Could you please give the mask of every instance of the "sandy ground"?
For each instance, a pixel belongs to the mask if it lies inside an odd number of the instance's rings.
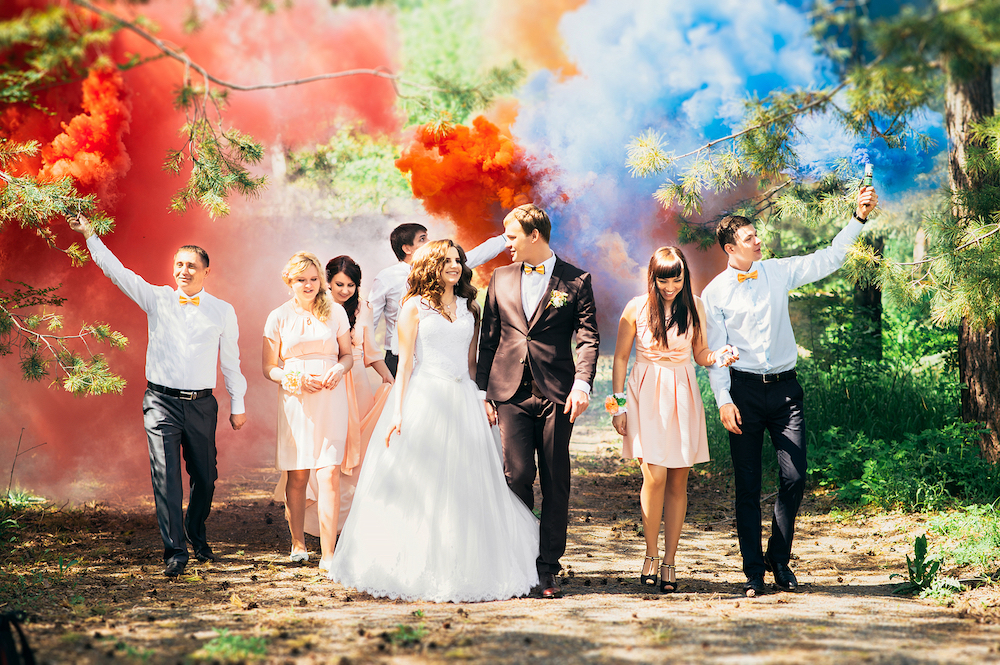
[[[609,453],[610,433],[593,420],[576,431],[571,520],[561,600],[530,598],[479,604],[412,603],[377,600],[324,580],[313,563],[299,566],[286,563],[289,540],[281,506],[269,500],[275,472],[257,468],[223,479],[208,528],[222,561],[206,565],[193,562],[177,582],[162,578],[159,540],[151,505],[117,506],[98,504],[23,514],[17,540],[1,555],[0,611],[17,606],[29,610],[29,635],[43,663],[240,661],[258,659],[279,663],[361,662],[604,663],[661,662],[700,663],[1000,663],[1000,593],[994,585],[961,594],[947,605],[893,595],[889,574],[905,572],[904,556],[926,523],[923,515],[849,513],[831,509],[827,497],[810,496],[798,524],[793,567],[801,584],[799,593],[774,592],[757,599],[742,598],[739,589],[744,579],[733,527],[729,481],[704,470],[691,475],[689,511],[678,558],[679,594],[644,593],[636,581],[643,551],[638,509],[639,469]],[[259,637],[259,656],[245,649]]]

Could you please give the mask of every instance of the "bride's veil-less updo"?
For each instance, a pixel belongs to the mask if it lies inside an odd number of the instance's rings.
[[[471,283],[472,271],[467,265],[465,251],[450,239],[427,242],[415,252],[409,277],[409,288],[403,302],[411,297],[421,297],[427,300],[435,309],[443,314],[443,306],[441,300],[444,290],[441,280],[441,274],[446,263],[448,250],[453,247],[457,249],[462,267],[462,276],[454,288],[455,296],[467,298],[467,306],[478,322],[479,306],[476,302],[477,290]]]
[[[312,313],[323,322],[327,321],[331,313],[333,300],[328,288],[323,267],[318,258],[313,253],[301,251],[292,256],[282,271],[282,277],[286,285],[291,286],[293,279],[300,274],[306,271],[310,266],[316,268],[320,281],[320,286],[313,304]]]

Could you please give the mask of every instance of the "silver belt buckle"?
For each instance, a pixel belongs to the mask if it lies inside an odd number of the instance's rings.
[[[776,383],[779,379],[779,374],[763,374],[762,376],[764,384]]]
[[[180,392],[179,398],[183,400],[189,401],[193,401],[196,399],[197,395],[196,391],[179,390],[179,394]]]

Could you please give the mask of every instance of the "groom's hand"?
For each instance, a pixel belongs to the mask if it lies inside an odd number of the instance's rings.
[[[570,424],[586,410],[589,405],[589,396],[583,390],[572,390],[569,395],[565,404],[564,413],[570,414]]]
[[[484,401],[486,414],[488,419],[489,424],[492,426],[497,424],[497,412],[495,407],[492,402],[488,401]]]
[[[741,426],[742,422],[741,414],[736,406],[731,402],[720,407],[720,418],[723,425],[729,432],[736,434],[742,434]]]

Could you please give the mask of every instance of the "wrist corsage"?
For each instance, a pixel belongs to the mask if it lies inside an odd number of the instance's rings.
[[[290,370],[285,372],[281,382],[282,389],[291,394],[298,394],[301,392],[304,374],[298,370]]]
[[[607,396],[605,403],[605,408],[607,412],[613,416],[622,415],[627,413],[626,402],[626,393],[622,392],[623,393],[617,393]]]

